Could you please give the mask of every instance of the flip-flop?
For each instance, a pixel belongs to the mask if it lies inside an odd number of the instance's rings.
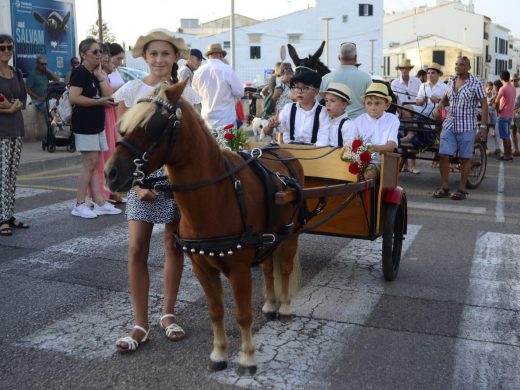
[[[10,227],[13,228],[15,228],[26,229],[30,227],[29,225],[17,220],[14,216],[10,218],[8,222]]]
[[[441,188],[433,192],[432,195],[435,198],[443,198],[450,197],[450,192],[449,188],[442,188],[441,186]]]

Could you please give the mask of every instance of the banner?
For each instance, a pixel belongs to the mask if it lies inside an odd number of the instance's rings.
[[[12,33],[15,43],[15,52],[14,63],[16,67],[21,69],[25,77],[36,68],[36,59],[40,54],[46,57],[49,69],[56,73],[62,80],[71,69],[70,60],[76,54],[75,32],[73,3],[51,0],[11,0],[10,8],[11,8]]]

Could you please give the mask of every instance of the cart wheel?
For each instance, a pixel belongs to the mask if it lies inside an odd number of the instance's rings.
[[[49,153],[54,153],[56,150],[56,146],[53,144],[49,144],[51,145],[48,145],[47,149]]]
[[[67,144],[66,150],[71,153],[74,153],[76,150],[75,146],[73,144],[69,144],[68,146]]]
[[[397,277],[400,262],[402,247],[404,223],[404,219],[403,200],[399,205],[393,204],[388,204],[386,210],[383,234],[382,255],[382,269],[385,280],[392,281]]]
[[[42,140],[42,150],[45,151],[47,146],[47,144],[45,140]]]
[[[472,160],[472,164],[466,185],[468,189],[473,189],[478,187],[484,178],[487,166],[487,156],[486,151],[484,145],[480,142],[476,142],[474,146],[474,152]]]

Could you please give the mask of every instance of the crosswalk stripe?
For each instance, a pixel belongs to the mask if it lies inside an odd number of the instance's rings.
[[[46,193],[52,192],[51,190],[45,189],[40,189],[29,187],[30,188],[25,188],[18,186],[17,186],[15,195],[15,199],[19,199],[26,198]]]
[[[265,388],[276,389],[299,388],[327,388],[322,375],[345,347],[345,343],[352,343],[363,328],[357,325],[364,325],[383,294],[382,273],[380,269],[381,255],[381,238],[374,241],[353,240],[319,273],[303,288],[293,302],[295,317],[288,323],[277,321],[268,322],[254,335],[257,352],[258,373],[253,377],[240,377],[233,369],[211,374],[212,378],[224,384],[229,384],[247,388]],[[417,225],[409,225],[406,239],[403,243],[403,256],[412,244],[421,227]],[[360,276],[364,286],[360,292],[352,282]],[[238,353],[232,359],[233,364],[238,365]]]
[[[441,211],[453,213],[481,214],[486,214],[488,208],[482,207],[463,206],[458,204],[456,205],[440,203],[427,202],[423,202],[407,201],[408,208],[413,209],[420,209],[436,211]]]
[[[466,300],[467,304],[463,310],[455,352],[455,367],[453,377],[453,388],[507,388],[511,385],[520,383],[520,371],[518,367],[520,352],[520,335],[510,329],[520,329],[520,318],[518,314],[520,307],[520,269],[517,261],[520,257],[520,235],[489,232],[479,237],[476,243]]]

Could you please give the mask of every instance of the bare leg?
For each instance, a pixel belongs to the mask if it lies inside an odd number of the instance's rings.
[[[512,142],[514,147],[514,151],[513,155],[516,156],[520,156],[520,151],[518,143],[518,138],[517,133],[518,129],[512,131]]]
[[[128,274],[132,305],[134,316],[134,323],[146,329],[149,327],[148,320],[148,302],[149,282],[148,263],[149,247],[153,224],[140,221],[129,220],[128,223],[129,240],[128,249]],[[139,341],[144,336],[140,330],[132,329],[128,335]]]
[[[77,202],[79,204],[85,202],[86,194],[92,178],[93,173],[96,171],[100,156],[100,152],[81,152],[82,160],[82,165],[78,179]]]
[[[467,179],[468,179],[472,164],[472,159],[461,158],[461,175],[460,190],[465,191],[466,189]]]
[[[512,151],[511,140],[508,138],[504,138],[503,140],[504,154],[504,158],[506,158],[508,159],[512,157]]]
[[[165,258],[164,267],[164,299],[162,311],[162,317],[166,314],[174,314],[179,289],[183,271],[184,259],[184,255],[181,249],[176,246],[173,234],[177,231],[178,221],[166,224],[164,235]],[[162,325],[166,327],[175,322],[175,318],[167,317],[162,320]],[[177,341],[185,336],[180,332],[175,332],[171,337],[172,341]]]
[[[444,188],[449,188],[449,180],[448,182],[449,173],[450,169],[449,156],[440,154],[440,159],[439,168],[441,176],[441,187]]]

